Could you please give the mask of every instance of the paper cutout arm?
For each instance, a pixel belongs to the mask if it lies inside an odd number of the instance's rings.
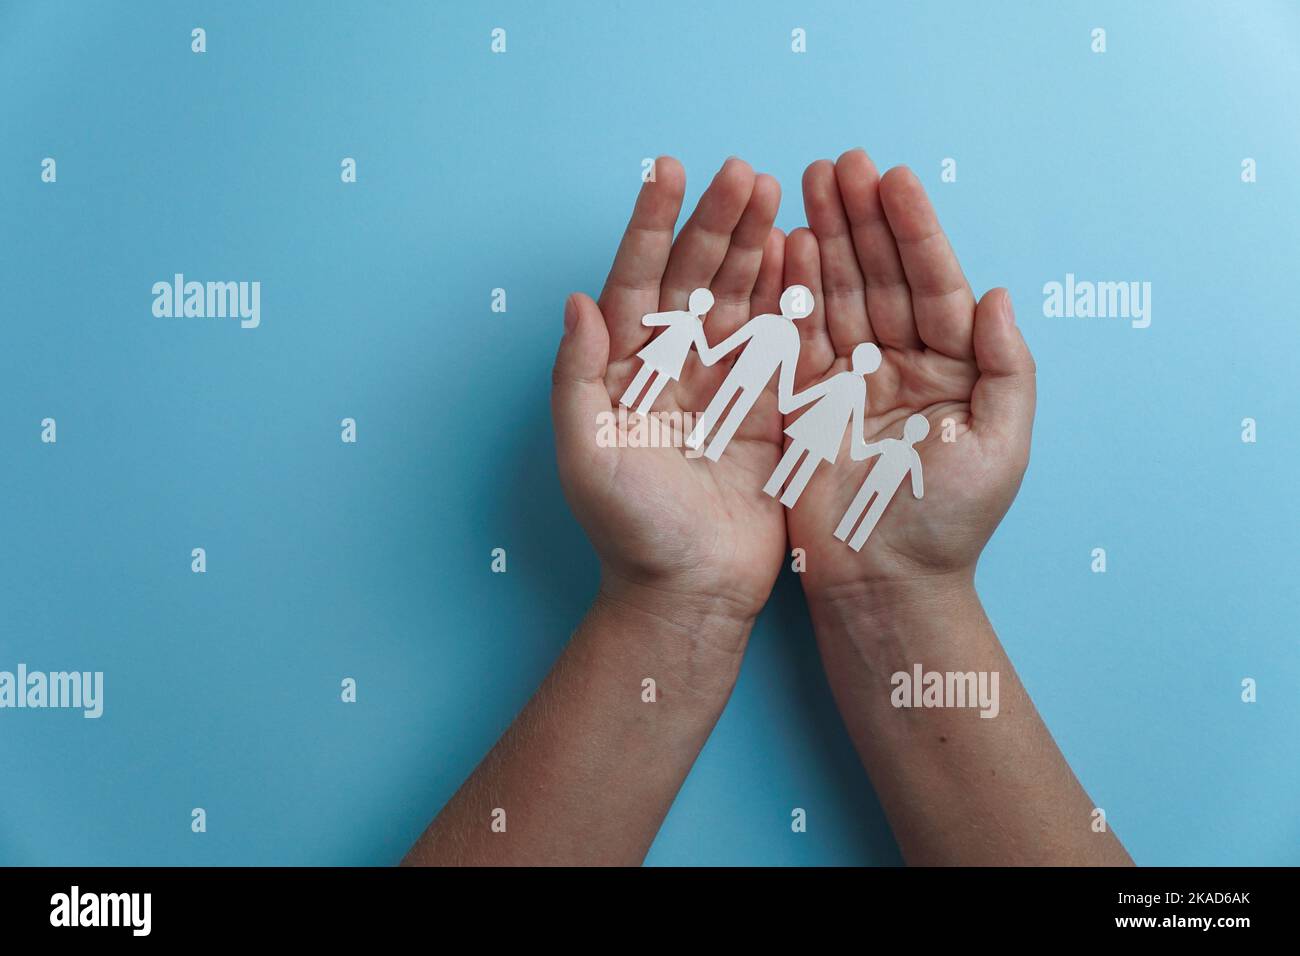
[[[706,358],[706,354],[709,350],[707,339],[704,331],[702,322],[696,322],[693,332],[693,345],[700,357],[703,364],[707,366],[713,364],[716,358],[710,361]]]
[[[784,392],[786,370],[789,366],[783,365],[778,386],[778,395],[786,394],[788,397],[780,401],[780,411],[784,414],[788,414],[808,404],[826,394],[828,390],[828,381],[816,384],[801,392],[794,394]]]
[[[645,314],[641,320],[643,325],[651,327],[664,326],[670,326],[676,313],[672,311]]]
[[[780,409],[781,415],[786,415],[800,407],[794,404],[794,362],[783,362],[776,379],[776,407]],[[807,389],[802,394],[806,396],[819,386],[814,385],[812,389]],[[800,405],[805,405],[811,398],[806,398]],[[823,394],[827,389],[823,389],[819,394]]]
[[[919,455],[913,448],[911,451],[911,478],[912,490],[915,498],[922,499],[923,495],[923,490],[922,467]]]
[[[881,454],[883,446],[881,442],[873,442],[858,445],[852,449],[851,456],[854,461],[862,461]]]
[[[752,331],[747,323],[716,346],[710,347],[701,332],[697,345],[702,363],[706,366],[712,366],[722,357],[734,350],[747,340],[752,337]]]
[[[855,460],[864,460],[872,454],[870,450],[873,446],[878,450],[874,453],[879,453],[880,446],[876,444],[872,445],[867,444],[863,436],[865,431],[865,411],[866,389],[858,390],[851,413],[850,433],[851,437],[850,455]]]

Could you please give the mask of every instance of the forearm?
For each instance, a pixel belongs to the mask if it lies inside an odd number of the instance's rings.
[[[408,854],[406,865],[638,865],[643,860],[669,808],[729,696],[751,622],[734,618],[729,609],[703,599],[698,603],[667,602],[655,594],[630,594],[627,588],[604,588],[551,672],[515,721]],[[505,810],[505,832],[493,831],[493,813]],[[646,678],[654,681],[654,702],[647,702]],[[660,601],[671,606],[650,611]]]
[[[912,864],[996,865],[1126,865],[1132,863],[1114,833],[1093,831],[1093,805],[1068,766],[1006,656],[968,577],[963,580],[921,579],[911,584],[810,602],[816,633],[835,698],[857,749],[875,785],[906,860]],[[910,688],[917,664],[925,672],[986,675],[984,687],[992,691],[992,674],[997,674],[996,717],[992,708],[972,701],[957,707],[947,694],[939,699],[948,706],[894,706],[916,703],[923,691]],[[890,680],[902,671],[910,680]]]

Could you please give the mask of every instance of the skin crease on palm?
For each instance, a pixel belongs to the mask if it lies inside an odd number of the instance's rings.
[[[1002,289],[991,290],[977,303],[919,181],[903,166],[880,176],[866,152],[854,149],[833,162],[817,161],[803,175],[804,204],[809,225],[785,236],[773,226],[780,201],[780,185],[734,158],[724,163],[674,242],[673,233],[685,188],[684,169],[670,157],[657,160],[655,181],[644,186],[599,302],[575,294],[566,310],[566,323],[582,324],[584,385],[554,396],[560,470],[569,498],[602,559],[605,595],[673,600],[706,593],[725,600],[739,619],[761,610],[790,547],[805,549],[803,583],[810,600],[860,600],[880,587],[915,580],[969,582],[981,550],[1014,498],[1027,463],[1034,408],[1034,366]],[[641,363],[636,354],[653,333],[639,321],[646,312],[685,308],[691,289],[708,286],[717,300],[704,325],[709,343],[717,343],[756,314],[777,311],[781,289],[798,282],[813,290],[816,310],[797,324],[802,342],[796,377],[797,391],[846,369],[854,345],[873,341],[882,351],[882,366],[868,378],[867,441],[901,437],[906,416],[919,411],[930,421],[930,436],[917,445],[924,471],[925,500],[915,501],[905,480],[863,550],[855,552],[831,534],[872,464],[851,460],[847,433],[835,463],[822,463],[798,503],[789,511],[761,491],[784,447],[783,422],[776,405],[775,377],[718,463],[686,456],[684,448],[609,448],[596,445],[597,413],[612,410]],[[680,379],[664,390],[654,410],[700,412],[720,385],[736,353],[706,369],[693,352]]]

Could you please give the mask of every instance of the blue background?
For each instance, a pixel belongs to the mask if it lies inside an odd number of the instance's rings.
[[[882,167],[907,162],[926,182],[976,291],[1007,284],[1039,364],[1041,400],[1030,475],[980,566],[979,587],[1009,653],[1072,766],[1140,864],[1300,864],[1297,437],[1300,232],[1300,8],[1291,3],[857,3],[321,4],[47,3],[0,3],[0,483],[0,668],[104,670],[106,712],[97,722],[72,711],[0,711],[0,864],[393,864],[491,745],[552,663],[595,589],[597,566],[558,489],[547,409],[548,375],[569,290],[598,291],[640,182],[641,158],[670,152],[686,164],[690,205],[726,155],[739,154],[786,186],[779,226],[803,222],[798,180],[806,163],[861,144]],[[755,631],[737,690],[650,852],[650,863],[895,864],[901,858],[828,694],[795,578],[787,571]],[[262,324],[154,318],[150,286],[173,276],[262,281]],[[1070,272],[1082,279],[1152,281],[1152,324],[1042,316],[1042,285]],[[358,679],[359,703],[339,702],[342,677]],[[489,32],[507,28],[508,54],[491,55]],[[190,808],[207,809],[208,833],[190,833]],[[357,158],[359,182],[340,183],[342,157]],[[1109,573],[1090,573],[1092,548],[1107,548]],[[358,444],[340,442],[341,418],[358,420]],[[191,548],[207,548],[207,574],[190,573]],[[489,573],[496,546],[508,548],[509,573]],[[58,444],[39,442],[44,417],[58,419]],[[793,806],[808,810],[808,833],[790,833]],[[1239,440],[1244,416],[1259,421],[1258,444]],[[208,53],[190,52],[192,27],[207,29]],[[57,158],[58,183],[39,181],[44,156]],[[942,158],[958,160],[958,182],[939,182]],[[508,313],[490,312],[492,288],[508,290]],[[1245,676],[1259,681],[1258,703],[1239,701]],[[792,28],[807,29],[808,53],[790,52]],[[1095,26],[1108,30],[1108,53],[1089,50]],[[1239,180],[1246,156],[1258,160],[1258,183]]]

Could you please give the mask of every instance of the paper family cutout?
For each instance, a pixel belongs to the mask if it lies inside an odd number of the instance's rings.
[[[635,414],[646,415],[668,383],[679,378],[691,349],[695,348],[705,367],[738,349],[744,347],[685,443],[697,451],[714,432],[703,455],[716,463],[745,418],[776,374],[778,405],[783,416],[809,405],[808,410],[784,429],[791,442],[762,490],[792,509],[820,464],[836,462],[846,429],[850,430],[850,455],[856,461],[878,458],[833,534],[856,551],[861,549],[906,476],[910,474],[913,496],[923,497],[922,466],[914,445],[928,435],[929,422],[917,413],[906,419],[902,438],[869,443],[863,438],[867,401],[867,377],[881,366],[881,353],[875,344],[861,343],[853,349],[850,368],[795,394],[792,387],[802,340],[795,323],[812,313],[815,299],[807,287],[793,284],[781,294],[779,314],[759,314],[716,346],[708,346],[702,318],[714,305],[714,295],[703,287],[691,292],[687,310],[645,314],[641,324],[665,329],[637,353],[643,363],[619,402],[630,409],[641,395]]]

